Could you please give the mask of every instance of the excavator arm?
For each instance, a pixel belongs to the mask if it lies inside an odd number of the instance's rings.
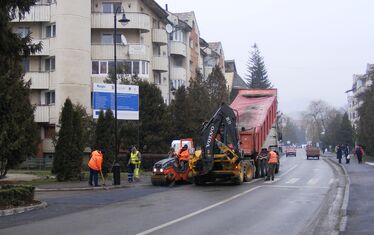
[[[212,170],[214,163],[214,147],[217,146],[222,152],[226,154],[230,161],[236,162],[239,158],[239,142],[238,135],[236,127],[236,117],[234,111],[227,105],[223,103],[218,109],[210,120],[210,121],[205,124],[202,129],[201,134],[202,140],[201,138],[202,143],[200,163],[197,167],[200,174],[205,174]],[[227,146],[227,142],[228,138],[233,146],[233,150]],[[226,141],[221,141],[217,139],[217,135],[221,135]]]

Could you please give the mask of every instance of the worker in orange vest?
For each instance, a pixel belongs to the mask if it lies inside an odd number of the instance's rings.
[[[178,154],[177,154],[179,162],[180,167],[183,172],[185,170],[188,163],[189,157],[189,153],[188,146],[186,143],[183,147],[178,150]]]
[[[98,187],[98,175],[102,170],[103,158],[103,154],[106,152],[102,149],[98,150],[96,150],[91,153],[91,157],[88,163],[88,166],[90,170],[89,181],[89,185],[92,186]],[[93,184],[94,182],[94,186]]]
[[[268,162],[269,168],[268,172],[268,176],[267,176],[266,180],[270,180],[274,181],[275,170],[278,163],[279,162],[278,155],[276,152],[270,149],[269,150],[268,157],[269,155]]]

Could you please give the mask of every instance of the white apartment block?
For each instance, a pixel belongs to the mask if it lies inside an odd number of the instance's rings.
[[[13,30],[21,35],[26,35],[30,32],[34,43],[42,42],[43,50],[23,61],[25,72],[25,81],[32,81],[30,101],[36,108],[34,115],[40,129],[41,142],[39,146],[38,157],[49,156],[53,155],[54,151],[52,140],[58,126],[59,115],[64,102],[69,97],[74,103],[78,103],[84,106],[89,114],[93,113],[91,95],[93,83],[102,82],[108,77],[108,73],[114,66],[114,12],[118,9],[117,21],[121,18],[123,10],[130,22],[125,25],[117,22],[116,48],[117,64],[125,68],[124,73],[129,76],[136,75],[140,78],[155,84],[161,89],[165,104],[169,104],[173,96],[173,91],[183,85],[188,86],[190,79],[195,77],[197,68],[203,72],[205,57],[212,52],[205,53],[201,46],[207,46],[206,42],[200,38],[200,33],[194,12],[178,13],[173,14],[159,6],[155,0],[39,0],[35,6],[31,7],[30,12],[23,19],[15,19],[12,23]],[[171,24],[174,28],[169,35],[165,29],[167,24]],[[121,35],[125,35],[127,42],[126,46],[122,44]]]
[[[352,125],[357,126],[358,120],[359,120],[358,109],[362,104],[362,100],[361,102],[357,97],[361,94],[370,86],[372,85],[372,81],[369,78],[368,74],[373,71],[374,71],[374,64],[367,64],[366,74],[362,75],[353,75],[353,82],[352,89],[351,89],[345,92],[348,94],[347,100],[348,98],[348,115],[350,122],[351,120]]]

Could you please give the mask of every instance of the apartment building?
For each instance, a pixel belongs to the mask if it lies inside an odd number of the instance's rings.
[[[225,70],[225,58],[223,49],[222,44],[221,42],[208,42],[208,46],[204,51],[206,54],[204,58],[203,57],[204,70],[203,72],[204,78],[207,78],[212,71],[215,66],[218,65],[221,69],[224,74]]]
[[[39,0],[36,6],[31,7],[30,12],[23,19],[15,19],[12,23],[13,30],[22,36],[31,33],[34,42],[42,42],[43,46],[42,51],[23,61],[25,72],[25,80],[32,82],[30,99],[32,104],[36,106],[35,114],[35,120],[40,127],[41,142],[39,148],[38,157],[51,155],[54,151],[52,139],[58,126],[59,114],[64,101],[69,97],[74,103],[78,103],[84,106],[88,113],[92,112],[91,96],[92,84],[105,80],[114,64],[114,47],[113,43],[114,13],[117,8],[124,10],[130,22],[126,25],[117,24],[116,46],[118,64],[124,68],[124,73],[130,76],[136,74],[139,78],[147,80],[158,85],[162,92],[165,102],[169,104],[168,51],[168,36],[165,30],[168,13],[164,10],[153,0],[79,0]],[[127,40],[126,46],[121,43],[121,35],[125,36]],[[123,15],[118,14],[118,19]]]
[[[350,122],[351,120],[352,125],[357,126],[358,120],[359,120],[358,109],[362,104],[362,100],[361,102],[357,97],[361,94],[370,86],[372,85],[372,81],[369,77],[369,73],[374,73],[374,64],[367,64],[366,73],[362,75],[353,75],[353,82],[352,89],[351,89],[345,92],[349,95],[347,96],[348,102],[348,115]]]
[[[227,87],[230,93],[230,100],[234,100],[237,95],[240,89],[246,89],[249,87],[248,86],[240,76],[237,71],[236,66],[235,60],[226,60],[224,61],[225,65],[225,73],[224,73],[227,84]]]

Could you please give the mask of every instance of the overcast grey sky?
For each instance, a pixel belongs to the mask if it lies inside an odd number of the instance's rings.
[[[163,8],[167,2],[170,12],[178,12],[195,11],[201,36],[209,42],[222,41],[226,59],[235,59],[239,74],[243,77],[245,73],[251,45],[256,42],[260,49],[265,61],[271,82],[278,88],[279,98],[279,107],[285,114],[305,110],[310,100],[321,99],[338,108],[345,106],[347,102],[345,91],[352,87],[352,75],[365,73],[366,63],[374,63],[374,0],[233,0],[229,1],[213,0],[156,0]]]

